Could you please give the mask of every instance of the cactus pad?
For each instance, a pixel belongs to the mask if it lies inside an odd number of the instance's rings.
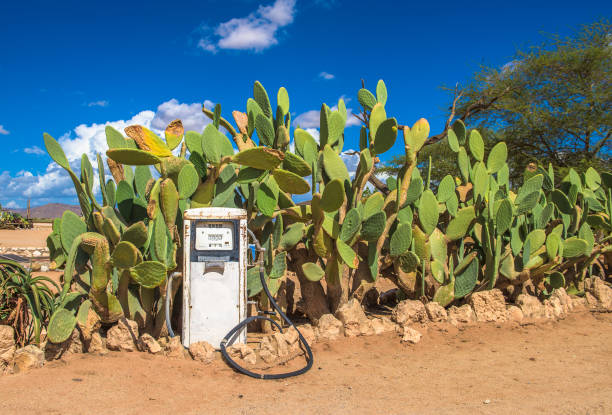
[[[123,148],[111,149],[106,152],[108,157],[117,163],[128,165],[154,165],[160,163],[161,159],[157,156],[149,152],[137,149]]]
[[[48,338],[52,343],[61,343],[68,339],[72,333],[76,325],[77,320],[72,312],[64,308],[60,308],[50,317],[47,334]]]
[[[294,194],[304,194],[310,191],[310,185],[303,178],[296,174],[289,171],[284,170],[280,169],[276,169],[271,172],[273,176],[281,190],[287,193]]]
[[[395,118],[390,118],[383,121],[379,126],[376,132],[376,135],[374,139],[374,152],[377,154],[381,154],[391,149],[395,142],[397,137],[397,122]]]
[[[311,281],[316,282],[321,280],[325,274],[324,270],[317,264],[311,262],[307,262],[302,265],[302,270],[307,279]]]
[[[241,151],[232,157],[232,162],[238,164],[261,170],[272,170],[279,166],[279,164],[284,160],[284,155],[281,151],[266,147],[253,147]]]
[[[390,241],[390,255],[396,257],[400,256],[407,252],[412,242],[412,225],[409,223],[400,223],[392,235]]]
[[[439,216],[438,207],[438,202],[435,196],[431,190],[426,190],[422,195],[418,206],[418,210],[419,218],[422,228],[426,235],[429,235],[433,232],[437,225]]]
[[[341,207],[344,202],[345,198],[344,186],[342,181],[338,179],[334,179],[326,185],[322,195],[320,206],[324,211],[329,212],[333,212],[337,210]]]
[[[469,294],[475,288],[478,278],[479,267],[479,263],[478,258],[474,257],[467,266],[462,272],[456,275],[455,280],[455,290],[454,295],[456,299],[462,298]]]
[[[366,218],[362,224],[361,235],[364,240],[371,242],[376,241],[382,234],[384,230],[385,226],[386,216],[384,211],[380,211]]]
[[[111,258],[115,267],[125,269],[130,268],[134,266],[141,260],[142,256],[135,245],[130,242],[126,241],[120,241],[117,245],[113,251]]]
[[[141,286],[145,288],[155,288],[162,284],[166,278],[166,268],[164,264],[154,261],[145,261],[137,265],[130,270],[130,274],[133,280]]]

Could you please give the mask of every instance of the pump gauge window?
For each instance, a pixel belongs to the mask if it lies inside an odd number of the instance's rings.
[[[233,250],[233,223],[229,222],[205,222],[197,225],[196,231],[195,250]]]

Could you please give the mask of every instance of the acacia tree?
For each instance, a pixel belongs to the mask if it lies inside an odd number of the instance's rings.
[[[451,168],[453,156],[444,143],[447,131],[455,117],[462,119],[469,128],[479,128],[491,146],[501,139],[507,142],[512,178],[518,178],[529,163],[534,162],[544,165],[551,163],[562,176],[571,166],[581,172],[590,167],[610,169],[612,152],[612,26],[606,20],[584,26],[572,37],[551,36],[541,45],[518,51],[512,61],[500,68],[482,67],[465,87],[451,90],[454,96],[449,111],[449,117],[443,132],[429,140],[430,146],[420,152],[421,162],[431,156],[436,166],[434,177],[442,177],[449,172],[445,167]],[[387,164],[387,169],[393,170],[402,163],[399,157]]]

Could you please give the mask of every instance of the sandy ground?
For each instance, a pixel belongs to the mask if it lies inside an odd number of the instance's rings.
[[[193,361],[176,360],[140,353],[110,353],[105,356],[81,355],[68,362],[56,361],[30,373],[0,377],[0,413],[109,414],[314,414],[612,414],[612,314],[573,314],[561,322],[546,322],[536,325],[487,325],[458,330],[450,327],[430,328],[420,343],[412,346],[401,345],[396,335],[363,337],[316,344],[314,369],[301,377],[277,381],[255,380],[233,372],[221,360],[207,366]],[[301,362],[293,361],[288,366],[294,367]]]
[[[46,247],[46,239],[52,230],[52,225],[49,223],[36,223],[33,229],[0,230],[0,247]]]

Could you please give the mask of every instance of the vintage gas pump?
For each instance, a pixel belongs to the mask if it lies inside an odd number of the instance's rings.
[[[246,211],[241,209],[212,207],[186,210],[184,216],[183,326],[182,343],[186,347],[195,342],[206,341],[218,349],[222,340],[228,332],[246,318],[247,228]],[[246,343],[246,327],[237,335],[236,342]]]
[[[313,366],[313,353],[304,337],[276,303],[267,286],[264,263],[265,251],[253,233],[247,227],[247,213],[244,209],[216,207],[189,209],[184,212],[184,229],[182,345],[187,347],[196,342],[205,341],[220,350],[228,364],[243,374],[260,379],[280,379],[303,374]],[[307,365],[301,369],[286,373],[270,374],[259,374],[242,367],[229,356],[226,348],[235,343],[246,343],[247,327],[251,321],[262,319],[270,321],[279,331],[283,331],[281,324],[265,315],[246,316],[247,297],[246,288],[248,235],[252,239],[254,251],[253,259],[257,258],[260,281],[272,307],[285,323],[296,330],[307,359]],[[174,337],[170,320],[171,313],[169,307],[174,273],[167,283],[166,308],[166,322],[170,336]]]

